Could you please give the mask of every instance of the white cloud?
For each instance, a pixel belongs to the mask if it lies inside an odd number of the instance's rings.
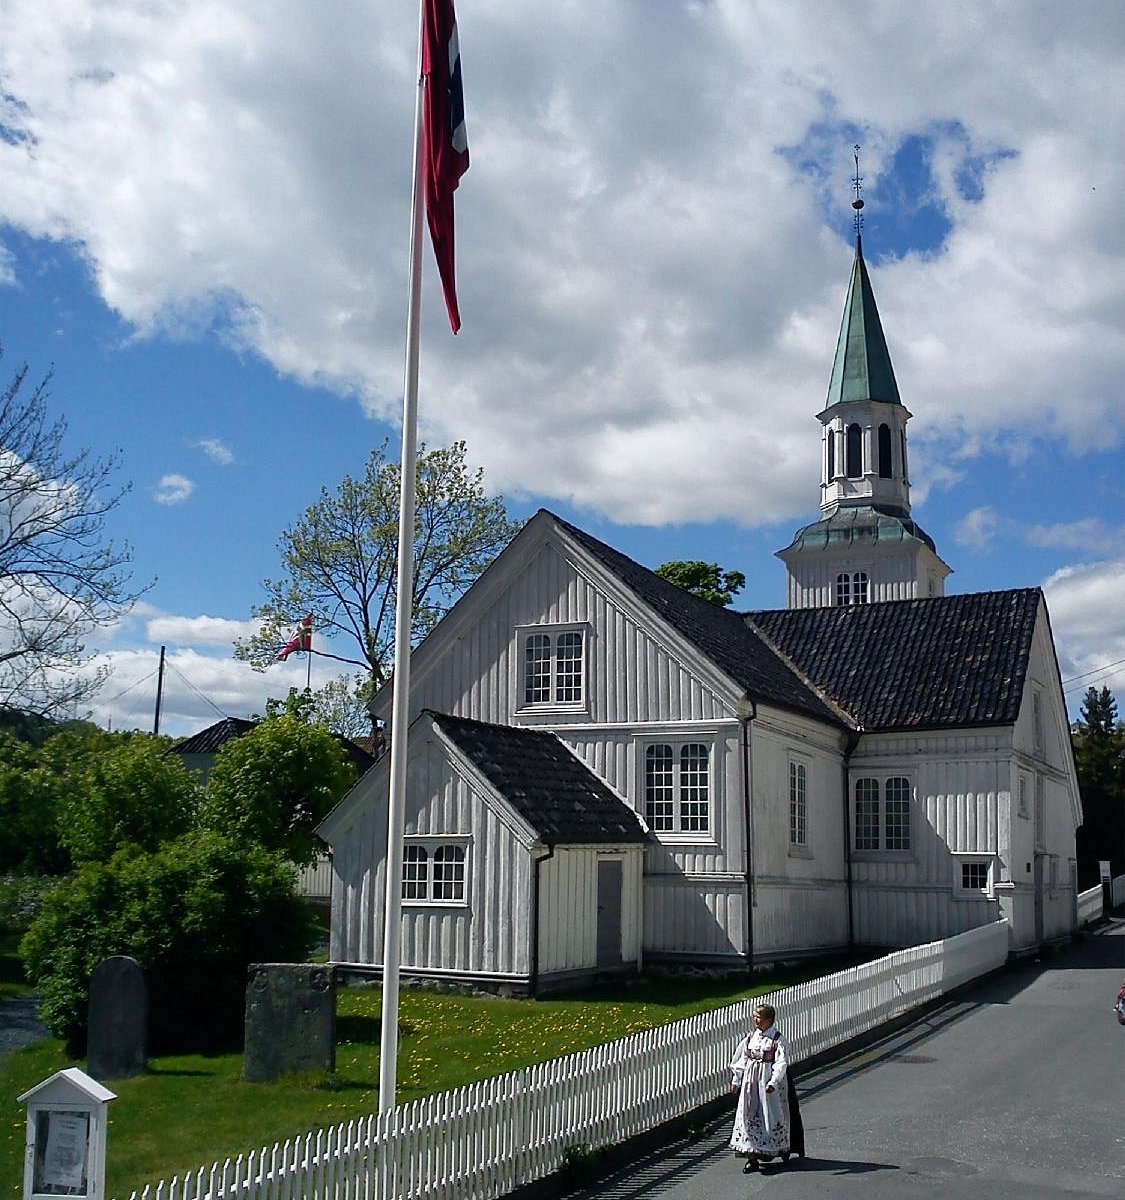
[[[623,522],[691,521],[726,515],[751,526],[805,511],[817,473],[814,413],[824,393],[846,280],[850,142],[863,141],[868,251],[911,427],[915,464],[964,464],[989,448],[1017,458],[1045,441],[1059,453],[1120,448],[1125,418],[1125,234],[1114,198],[1125,192],[1125,111],[1105,99],[1125,91],[1125,26],[1115,5],[976,6],[885,0],[864,5],[692,3],[594,5],[567,0],[532,10],[511,0],[482,0],[459,15],[473,165],[456,199],[463,334],[450,339],[427,256],[422,375],[424,435],[443,442],[471,431],[473,454],[498,489],[560,497]],[[0,223],[81,247],[103,299],[140,331],[217,329],[288,375],[353,392],[371,413],[396,419],[399,405],[416,16],[414,0],[323,7],[290,0],[236,7],[213,0],[128,0],[92,7],[84,0],[9,0],[0,57],[9,140],[0,140]],[[875,266],[882,228],[902,215],[880,186],[905,139],[922,139],[932,169],[931,198],[951,226],[942,245]]]
[[[1091,517],[1067,523],[1039,524],[1030,527],[1025,534],[1025,539],[1031,546],[1107,554],[1117,550],[1125,544],[1125,529],[1108,525],[1103,519]]]
[[[1066,567],[1054,573],[1043,585],[1048,605],[1063,677],[1071,706],[1076,709],[1088,685],[1106,686],[1120,694],[1125,683],[1125,607],[1120,603],[1125,590],[1125,558],[1118,557],[1101,562]]]
[[[171,473],[162,476],[154,493],[154,498],[158,504],[169,506],[184,502],[194,493],[196,485],[193,481],[180,474]]]
[[[987,551],[1002,521],[993,508],[985,506],[976,508],[967,513],[956,526],[953,533],[955,543],[979,552]]]
[[[147,636],[150,642],[198,646],[204,645],[230,647],[236,639],[248,638],[256,632],[259,623],[252,621],[240,621],[203,615],[190,617],[161,615],[149,619],[146,628]]]
[[[219,465],[230,465],[234,460],[233,452],[222,439],[215,437],[207,437],[200,439],[195,443],[211,461]]]

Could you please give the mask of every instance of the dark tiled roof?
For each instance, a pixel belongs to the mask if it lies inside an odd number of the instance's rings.
[[[255,727],[256,721],[232,717],[228,717],[177,743],[173,750],[182,755],[191,754],[214,754],[229,741],[242,736]]]
[[[747,627],[744,617],[735,611],[701,599],[667,581],[616,550],[551,513],[558,525],[590,552],[648,606],[655,611],[754,698],[837,723],[838,717]]]
[[[1026,675],[1041,592],[1034,588],[840,607],[754,612],[746,616],[803,675],[851,714],[864,730],[917,729],[1011,724],[1016,720]]]
[[[527,822],[547,845],[627,843],[645,842],[648,838],[634,812],[551,732],[494,725],[432,712],[428,713],[439,728]]]
[[[258,721],[232,717],[228,717],[177,743],[171,750],[180,755],[199,754],[216,754],[227,742],[243,736],[256,727]],[[332,734],[347,758],[355,767],[359,775],[364,774],[374,763],[375,757],[359,744],[338,734]]]

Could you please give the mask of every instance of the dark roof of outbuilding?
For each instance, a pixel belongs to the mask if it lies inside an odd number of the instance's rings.
[[[428,715],[465,757],[548,845],[634,843],[648,840],[638,817],[623,800],[593,773],[551,732],[489,724],[429,711]]]
[[[172,748],[179,754],[214,754],[229,741],[242,736],[254,728],[257,722],[235,717],[227,717],[179,742]]]
[[[753,612],[746,617],[811,684],[827,693],[866,730],[943,728],[1011,724],[1016,720],[1025,683],[1041,591],[1033,588],[851,606]]]
[[[551,513],[553,519],[639,597],[752,697],[838,724],[839,717],[749,628],[743,615],[700,598],[671,583],[587,533]]]
[[[180,755],[199,754],[215,754],[229,741],[244,736],[257,726],[258,721],[234,717],[226,717],[201,731],[182,740],[172,747],[172,751]],[[359,775],[363,775],[375,762],[375,756],[354,741],[334,732],[333,736]]]

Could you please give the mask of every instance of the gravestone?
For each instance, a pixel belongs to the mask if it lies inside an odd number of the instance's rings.
[[[95,970],[91,980],[89,996],[87,1048],[87,1071],[96,1080],[128,1078],[144,1072],[147,1056],[148,1003],[147,987],[141,966],[135,959],[125,956],[113,956],[102,961]]]
[[[246,994],[244,1077],[249,1082],[267,1082],[285,1074],[315,1071],[333,1071],[335,1067],[335,977],[332,967],[319,964],[250,964]]]

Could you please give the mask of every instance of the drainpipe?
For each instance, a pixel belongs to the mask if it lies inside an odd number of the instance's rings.
[[[753,925],[753,909],[756,904],[756,893],[753,862],[753,811],[751,791],[752,765],[750,734],[750,725],[757,715],[756,703],[747,693],[737,702],[736,711],[740,726],[741,760],[741,774],[744,830],[744,863],[746,906],[746,927],[744,955],[748,971],[752,969],[754,948]]]
[[[842,784],[844,847],[846,878],[847,920],[847,941],[849,951],[854,949],[854,918],[852,856],[852,828],[851,823],[849,782],[850,760],[860,739],[860,731],[848,731],[842,762]]]
[[[529,917],[531,938],[529,972],[529,993],[532,998],[537,997],[539,985],[539,929],[538,920],[539,912],[540,868],[543,863],[554,857],[556,847],[550,843],[547,848],[547,853],[533,859],[529,904]]]

